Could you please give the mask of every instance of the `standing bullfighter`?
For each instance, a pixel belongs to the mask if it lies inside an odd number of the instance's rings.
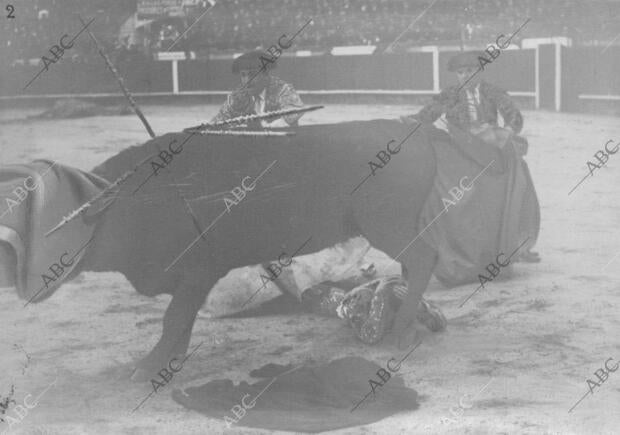
[[[498,112],[505,122],[503,128],[518,135],[523,127],[523,118],[517,106],[508,94],[502,89],[483,80],[478,58],[482,55],[477,52],[464,52],[452,57],[448,64],[448,71],[456,73],[458,84],[445,89],[427,105],[411,118],[428,123],[432,123],[445,113],[450,132],[458,128],[477,135],[494,127],[498,127]]]
[[[519,134],[523,127],[523,118],[515,103],[505,91],[483,80],[482,52],[464,52],[451,57],[447,70],[456,73],[458,83],[446,88],[416,114],[402,118],[404,122],[432,124],[445,114],[448,133],[436,129],[433,135],[438,162],[438,177],[434,204],[426,207],[426,220],[430,222],[443,208],[441,198],[448,198],[446,188],[456,185],[452,174],[479,175],[473,194],[459,199],[458,211],[448,213],[423,236],[437,249],[440,261],[434,274],[447,286],[464,284],[480,277],[480,268],[501,251],[507,254],[518,248],[513,261],[540,262],[538,254],[531,251],[538,235],[540,220],[539,204],[524,156],[527,152],[527,140]],[[503,119],[503,128],[498,123],[499,114]]]
[[[303,102],[293,87],[276,76],[271,75],[270,70],[275,66],[275,62],[266,62],[266,54],[260,51],[253,51],[244,54],[235,59],[232,66],[232,73],[239,74],[241,81],[241,86],[228,95],[227,100],[211,122],[217,122],[244,115],[261,114],[272,111],[299,108],[303,106]],[[253,126],[257,128],[259,122],[264,126],[296,126],[302,114],[292,114],[279,119],[256,121]]]

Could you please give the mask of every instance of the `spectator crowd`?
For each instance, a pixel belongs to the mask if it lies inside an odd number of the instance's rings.
[[[295,43],[298,48],[327,48],[338,45],[387,45],[399,37],[398,50],[412,45],[445,44],[492,41],[500,34],[510,34],[527,19],[532,18],[527,27],[516,40],[525,37],[568,36],[578,43],[596,40],[610,40],[619,32],[612,19],[620,13],[620,2],[613,0],[594,0],[587,2],[570,0],[438,0],[423,17],[412,25],[415,18],[431,4],[432,0],[217,0],[216,6],[197,22],[178,43],[176,50],[203,52],[252,49],[267,45],[281,34],[293,35],[308,19],[313,18],[313,23],[297,36]],[[210,5],[204,1],[200,7],[188,8],[185,17],[161,17],[157,19],[142,21],[134,32],[140,32],[141,38],[120,38],[120,30],[129,19],[136,22],[137,0],[29,0],[15,3],[15,19],[4,19],[2,25],[2,50],[7,51],[9,60],[39,58],[65,33],[71,35],[81,27],[76,14],[97,19],[93,26],[109,50],[121,56],[146,55],[165,49],[193,23]],[[78,48],[71,53],[74,58],[88,57],[87,50]]]

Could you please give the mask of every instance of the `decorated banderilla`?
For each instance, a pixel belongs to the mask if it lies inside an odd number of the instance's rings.
[[[190,127],[184,130],[184,132],[200,131],[205,129],[245,123],[252,121],[280,117],[312,111],[324,108],[321,104],[316,106],[311,106],[292,109],[287,109],[268,112],[261,114],[244,115],[212,123],[204,123],[194,127]]]
[[[157,153],[148,156],[136,164],[134,168],[126,172],[118,178],[102,191],[93,197],[88,201],[70,213],[60,221],[60,223],[44,234],[47,237],[71,221],[91,207],[97,200],[103,197],[130,177],[136,173],[139,167],[157,155]]]

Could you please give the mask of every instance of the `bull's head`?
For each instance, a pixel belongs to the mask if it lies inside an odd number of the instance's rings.
[[[48,161],[37,161],[27,165],[18,165],[3,167],[0,171],[0,196],[9,208],[0,216],[0,287],[14,287],[21,299],[31,302],[41,301],[52,295],[66,279],[76,274],[78,265],[84,254],[82,247],[94,234],[95,222],[79,219],[69,227],[46,238],[45,232],[52,227],[68,212],[74,209],[108,185],[108,182],[93,175],[71,168],[56,165]]]

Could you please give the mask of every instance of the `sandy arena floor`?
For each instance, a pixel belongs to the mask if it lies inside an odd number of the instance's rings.
[[[610,139],[620,141],[620,122],[614,117],[525,111],[525,134],[530,140],[529,164],[541,203],[542,227],[537,248],[544,261],[534,265],[517,265],[511,279],[491,282],[461,309],[457,305],[476,288],[476,284],[447,290],[434,281],[426,295],[441,306],[449,320],[447,332],[426,335],[423,343],[400,369],[406,382],[423,396],[420,410],[396,415],[371,425],[332,432],[350,434],[620,434],[620,372],[613,373],[569,415],[568,411],[588,390],[586,380],[610,358],[620,362],[620,242],[620,153],[569,196],[568,192],[586,173],[586,161]],[[150,392],[150,384],[128,382],[134,360],[146,354],[160,336],[162,316],[170,297],[148,298],[137,294],[122,276],[115,274],[84,274],[58,291],[50,300],[24,308],[13,289],[0,290],[0,398],[6,397],[14,384],[18,404],[28,393],[35,396],[53,384],[11,433],[22,434],[262,434],[268,431],[235,427],[228,430],[223,421],[210,419],[181,407],[170,398],[171,389],[223,377],[241,381],[250,370],[269,362],[300,364],[309,359],[327,361],[346,355],[361,355],[383,365],[390,357],[403,355],[392,343],[369,347],[354,339],[351,330],[343,321],[304,314],[295,314],[242,319],[210,319],[210,309],[225,304],[226,290],[245,276],[238,270],[236,277],[219,282],[216,300],[210,300],[196,323],[191,346],[206,341],[174,380],[134,413],[130,412]],[[4,164],[47,158],[87,170],[128,146],[143,142],[149,137],[134,116],[95,117],[78,119],[6,122],[41,110],[10,110],[7,103],[0,110],[0,162]],[[156,132],[164,133],[202,122],[215,112],[216,106],[151,105],[143,108]],[[305,117],[305,123],[337,122],[355,119],[394,118],[418,107],[374,105],[330,105]],[[265,291],[263,300],[274,295]]]

